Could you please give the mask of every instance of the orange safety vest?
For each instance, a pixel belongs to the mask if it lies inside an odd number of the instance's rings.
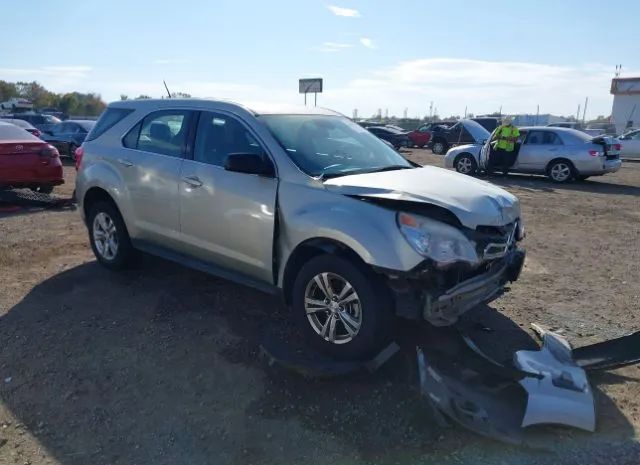
[[[497,141],[496,148],[504,150],[508,152],[514,151],[515,147],[515,143],[506,139],[512,137],[519,137],[520,133],[518,128],[512,125],[508,126],[504,125],[500,125],[496,130],[494,137]]]

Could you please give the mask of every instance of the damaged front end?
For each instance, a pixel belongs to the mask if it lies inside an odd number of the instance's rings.
[[[502,293],[506,284],[517,280],[524,264],[525,252],[517,247],[517,242],[525,236],[520,218],[503,226],[479,226],[473,230],[459,225],[447,224],[402,212],[397,215],[401,230],[409,242],[426,259],[410,272],[400,273],[384,269],[396,303],[396,315],[412,319],[421,318],[436,326],[447,326],[456,322],[459,316],[478,305],[492,301]]]

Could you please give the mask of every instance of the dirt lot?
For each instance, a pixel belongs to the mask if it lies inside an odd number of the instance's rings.
[[[635,464],[640,463],[640,368],[631,367],[595,377],[599,415],[598,433],[588,434],[563,428],[540,431],[534,447],[512,448],[456,428],[439,429],[417,393],[413,362],[401,358],[375,374],[332,381],[311,381],[270,367],[258,356],[259,334],[266,321],[289,322],[289,315],[276,298],[156,259],[147,258],[135,269],[117,275],[97,266],[88,246],[86,234],[77,211],[29,211],[0,218],[0,464],[62,464],[66,465],[254,463],[295,464],[365,463],[562,464],[612,463]],[[480,308],[469,314],[495,329],[488,336],[499,350],[508,351],[529,340],[528,325],[533,321],[562,330],[575,346],[640,330],[640,164],[627,163],[619,173],[568,186],[558,186],[536,177],[512,176],[494,181],[520,197],[526,222],[528,255],[524,274],[511,291],[488,308]],[[419,149],[407,154],[417,162],[441,165],[442,159]],[[73,168],[66,167],[67,184],[55,192],[69,196],[73,188]]]

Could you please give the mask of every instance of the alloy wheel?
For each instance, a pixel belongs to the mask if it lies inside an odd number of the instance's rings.
[[[360,298],[351,284],[343,277],[335,273],[323,272],[313,277],[306,285],[304,305],[308,321],[315,332],[326,341],[335,344],[342,344],[350,342],[358,333],[362,324],[362,311]]]
[[[100,212],[95,217],[93,223],[93,239],[96,250],[102,258],[109,261],[114,260],[118,252],[118,237],[115,224],[111,217],[106,212]]]
[[[555,181],[559,182],[563,182],[567,180],[571,177],[571,169],[569,165],[563,162],[559,162],[554,164],[551,168],[550,172],[551,178]]]
[[[468,174],[472,172],[473,168],[472,160],[468,157],[467,156],[460,158],[457,163],[457,171],[463,174]]]
[[[444,145],[440,142],[436,142],[433,146],[433,151],[435,154],[439,154],[443,153],[444,149]]]

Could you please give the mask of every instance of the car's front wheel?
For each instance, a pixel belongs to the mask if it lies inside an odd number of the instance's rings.
[[[91,206],[89,210],[88,221],[90,244],[95,256],[101,264],[108,268],[115,270],[125,268],[130,261],[134,253],[126,227],[122,218],[117,208],[110,202],[101,201]]]
[[[466,153],[458,156],[455,161],[454,166],[457,172],[464,174],[469,175],[475,174],[477,170],[477,163],[475,159],[471,154]]]
[[[320,255],[309,260],[301,269],[294,283],[292,295],[293,309],[304,336],[307,340],[320,350],[336,358],[348,360],[362,359],[375,355],[388,340],[390,333],[391,314],[389,296],[385,285],[369,270],[362,264],[341,257],[330,255]]]

